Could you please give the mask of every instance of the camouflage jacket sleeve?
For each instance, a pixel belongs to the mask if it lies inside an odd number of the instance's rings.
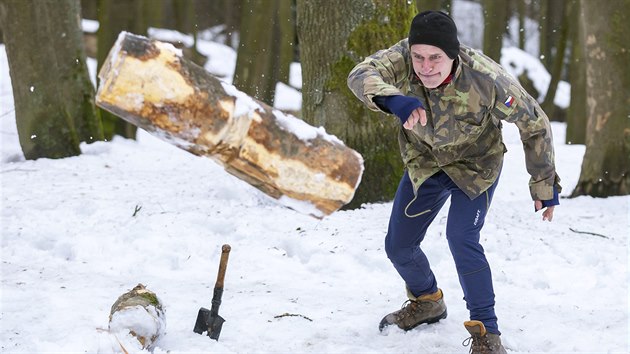
[[[496,79],[496,94],[493,110],[494,116],[516,125],[519,130],[524,149],[527,170],[531,177],[529,185],[532,200],[549,200],[553,198],[553,186],[557,186],[558,194],[561,190],[560,181],[555,169],[553,140],[551,126],[548,118],[539,105],[522,87],[505,73]]]
[[[352,92],[372,110],[377,111],[382,111],[373,101],[374,96],[404,95],[405,86],[407,86],[410,72],[409,52],[406,38],[393,46],[387,49],[379,51],[368,57],[362,62],[356,65],[349,74],[347,81],[348,86]]]

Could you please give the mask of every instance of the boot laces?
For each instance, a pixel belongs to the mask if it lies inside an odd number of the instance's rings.
[[[401,307],[401,311],[399,313],[400,319],[412,316],[417,310],[418,310],[422,311],[424,307],[430,306],[431,305],[425,302],[419,301],[406,300],[402,305]]]
[[[463,346],[466,347],[470,345],[469,354],[481,354],[490,353],[490,344],[486,336],[472,335],[465,339],[462,343]]]
[[[405,319],[403,318],[409,317],[415,308],[415,302],[410,300],[406,300],[401,306],[401,309],[398,314],[400,319]]]

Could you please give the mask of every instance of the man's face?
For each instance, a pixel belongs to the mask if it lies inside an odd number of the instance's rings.
[[[444,51],[438,47],[425,44],[415,44],[410,47],[413,66],[413,68],[416,74],[420,79],[425,87],[430,88],[436,88],[446,79],[451,72],[454,60],[455,59],[450,59]]]

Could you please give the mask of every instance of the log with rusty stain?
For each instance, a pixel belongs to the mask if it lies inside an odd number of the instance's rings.
[[[360,155],[339,141],[320,133],[307,140],[302,139],[283,125],[272,108],[250,97],[255,107],[246,113],[237,113],[237,96],[228,93],[221,82],[202,68],[182,57],[169,44],[122,32],[99,73],[100,83],[96,99],[97,105],[193,154],[209,157],[222,164],[227,171],[254,186],[275,199],[285,196],[298,201],[309,202],[318,210],[310,214],[320,217],[330,214],[351,200],[360,180],[363,169],[363,161]]]

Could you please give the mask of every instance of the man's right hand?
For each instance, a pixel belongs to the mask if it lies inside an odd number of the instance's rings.
[[[427,122],[426,112],[423,107],[422,104],[418,98],[414,97],[399,95],[394,95],[392,96],[374,96],[374,102],[380,107],[385,107],[384,111],[388,111],[396,115],[401,121],[404,128],[411,130],[420,121],[421,126],[425,126]]]
[[[417,108],[412,111],[410,115],[407,119],[403,126],[405,129],[412,130],[417,123],[419,122],[421,126],[426,126],[427,121],[426,112],[423,108]]]

